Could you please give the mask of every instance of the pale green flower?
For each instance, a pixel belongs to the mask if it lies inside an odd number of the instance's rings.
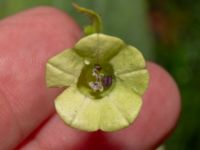
[[[55,103],[56,109],[59,115],[64,121],[67,124],[75,128],[87,131],[97,131],[95,130],[112,131],[118,130],[128,126],[135,120],[142,106],[142,96],[146,90],[149,78],[144,59],[141,53],[134,47],[130,45],[126,45],[121,39],[103,34],[96,33],[88,36],[84,37],[77,42],[74,48],[65,50],[49,60],[46,66],[46,80],[48,87],[68,87],[56,98]]]

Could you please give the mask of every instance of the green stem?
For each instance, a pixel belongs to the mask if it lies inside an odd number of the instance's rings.
[[[84,33],[87,35],[91,34],[96,33],[102,32],[102,21],[100,15],[95,12],[92,10],[84,8],[74,3],[72,4],[74,7],[74,8],[83,14],[87,15],[90,19],[92,23],[92,24],[85,27],[84,28]]]

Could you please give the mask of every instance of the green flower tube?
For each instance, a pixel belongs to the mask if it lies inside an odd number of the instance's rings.
[[[127,127],[135,120],[139,113],[142,105],[142,96],[147,88],[149,77],[144,58],[140,52],[135,47],[128,45],[122,40],[118,38],[100,33],[93,33],[80,39],[73,48],[65,50],[57,55],[49,59],[46,65],[46,82],[48,87],[66,87],[66,89],[56,98],[55,103],[56,110],[61,119],[68,125],[74,128],[86,131],[95,131],[99,130],[108,131],[115,131]]]

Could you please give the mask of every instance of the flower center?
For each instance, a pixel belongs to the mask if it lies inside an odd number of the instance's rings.
[[[107,88],[112,85],[112,76],[107,76],[102,72],[100,71],[102,71],[102,67],[100,65],[96,64],[96,66],[95,64],[92,70],[92,76],[96,77],[95,78],[95,81],[93,81],[89,82],[89,85],[91,89],[95,92],[100,92],[104,91],[104,88]]]
[[[108,94],[110,92],[112,85],[113,87],[114,82],[113,69],[111,65],[109,64],[102,64],[104,65],[96,64],[92,64],[84,67],[79,78],[78,83],[78,87],[79,89],[84,95],[89,96],[95,99],[101,98]]]

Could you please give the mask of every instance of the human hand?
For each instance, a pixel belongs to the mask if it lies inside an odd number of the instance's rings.
[[[16,15],[3,20],[0,23],[0,111],[0,150],[7,150],[17,149],[28,150],[84,150],[97,149],[131,150],[135,149],[138,150],[153,149],[161,143],[168,136],[175,126],[180,112],[180,99],[179,92],[175,83],[168,73],[156,64],[148,62],[147,66],[150,73],[150,82],[149,87],[144,96],[142,109],[137,120],[127,128],[120,131],[109,133],[99,132],[89,133],[76,130],[66,126],[60,118],[56,115],[53,102],[61,89],[50,89],[45,86],[45,65],[48,59],[66,48],[72,47],[80,37],[80,29],[72,19],[64,13],[56,9],[47,7],[39,7]]]

